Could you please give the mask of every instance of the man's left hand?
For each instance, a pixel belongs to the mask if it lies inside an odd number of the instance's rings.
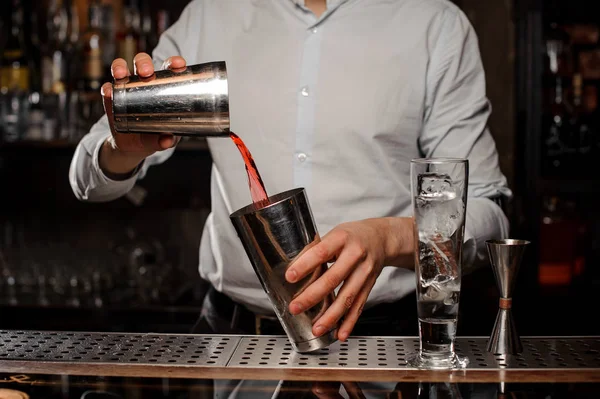
[[[297,282],[325,263],[333,261],[333,265],[320,277],[290,303],[289,311],[295,315],[307,310],[319,303],[343,283],[334,302],[329,308],[313,325],[313,335],[320,336],[331,330],[343,316],[344,320],[338,331],[338,339],[345,341],[350,334],[358,319],[373,287],[384,266],[398,266],[411,268],[413,264],[413,227],[412,218],[378,218],[340,224],[323,237],[321,241],[309,249],[296,259],[286,272],[286,279],[292,283]]]

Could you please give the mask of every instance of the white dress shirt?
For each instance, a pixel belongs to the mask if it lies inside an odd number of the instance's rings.
[[[512,195],[499,168],[495,143],[486,126],[491,110],[485,91],[485,80],[476,35],[465,15],[448,0],[327,0],[327,10],[319,19],[298,0],[194,0],[186,7],[178,21],[164,33],[152,55],[158,68],[168,56],[181,55],[191,64],[224,60],[228,68],[231,128],[248,144],[270,195],[297,187],[305,187],[321,236],[340,223],[376,217],[412,216],[410,188],[410,159],[420,157],[468,157],[470,169],[463,266],[463,274],[467,268],[486,261],[485,239],[506,237],[509,224],[501,209],[488,198]],[[272,309],[229,219],[229,214],[251,202],[244,164],[234,143],[226,138],[211,138],[208,143],[214,161],[211,176],[211,210],[201,240],[199,266],[201,276],[217,289],[256,311],[272,313]],[[70,182],[77,198],[87,201],[110,201],[126,194],[151,166],[167,161],[174,150],[163,151],[147,158],[138,174],[125,181],[113,181],[105,176],[98,165],[98,150],[110,134],[107,120],[104,116],[79,143],[71,165]],[[401,268],[385,267],[372,291],[366,306],[397,300],[415,289],[414,272]],[[184,170],[191,180],[201,171]]]

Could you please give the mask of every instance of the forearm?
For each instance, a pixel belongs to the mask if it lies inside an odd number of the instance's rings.
[[[414,269],[414,253],[415,247],[413,227],[413,218],[409,217],[388,217],[375,220],[381,225],[381,231],[385,232],[384,242],[385,246],[386,260],[385,265],[401,267],[409,269]]]
[[[144,156],[138,153],[130,152],[124,152],[120,150],[113,145],[112,140],[109,138],[104,141],[99,150],[99,165],[101,169],[105,174],[118,176],[119,175],[129,177],[145,158]]]

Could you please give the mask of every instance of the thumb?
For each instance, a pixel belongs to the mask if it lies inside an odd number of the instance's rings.
[[[178,143],[179,139],[175,136],[171,134],[166,134],[140,134],[140,140],[145,150],[151,153],[158,151],[162,151],[174,147]]]
[[[139,134],[140,141],[145,151],[146,151],[150,154],[155,152],[164,150],[161,144],[161,135],[153,134]]]
[[[173,147],[177,145],[179,142],[181,138],[172,134],[160,134],[159,138],[158,139],[159,146],[161,147],[161,150],[165,150]]]

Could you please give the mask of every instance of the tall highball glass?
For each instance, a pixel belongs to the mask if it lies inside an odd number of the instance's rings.
[[[418,351],[409,360],[409,365],[420,368],[433,369],[465,368],[469,359],[458,356],[455,352],[454,345],[456,335],[461,282],[461,269],[463,241],[467,200],[468,174],[468,159],[431,158],[429,159],[414,159],[411,163],[411,188],[414,217],[414,228],[415,240],[418,244],[415,249],[415,266],[420,346]]]

